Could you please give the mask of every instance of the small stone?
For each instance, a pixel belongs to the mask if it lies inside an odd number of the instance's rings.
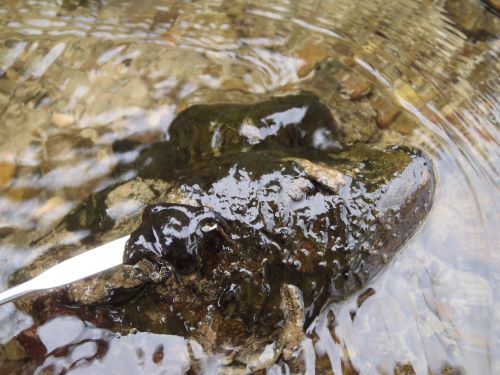
[[[414,368],[411,363],[407,363],[403,364],[401,363],[397,363],[393,370],[393,374],[396,375],[412,375],[416,374]],[[444,373],[445,372],[441,373],[444,374]]]
[[[107,207],[106,211],[109,216],[115,220],[121,221],[134,214],[139,213],[144,206],[149,203],[155,198],[155,194],[143,180],[139,179],[135,179],[112,190],[108,195],[105,202]]]
[[[333,168],[310,161],[306,159],[298,158],[291,158],[287,160],[295,161],[304,171],[308,176],[324,186],[332,190],[333,191],[338,192],[339,188],[345,185],[346,181],[345,176],[339,171]]]
[[[135,179],[117,187],[109,193],[106,199],[106,203],[107,207],[111,207],[117,204],[131,200],[134,200],[146,204],[153,200],[155,196],[147,184],[141,179]]]
[[[6,359],[13,361],[16,361],[21,360],[27,358],[28,356],[23,347],[16,338],[12,338],[9,342],[7,342],[3,348],[4,350]]]
[[[163,361],[164,355],[164,349],[163,345],[159,345],[155,350],[155,351],[153,354],[152,359],[155,364],[159,364]]]
[[[85,159],[93,157],[96,153],[93,142],[90,139],[81,137],[77,132],[68,132],[51,135],[46,139],[44,147],[44,157],[40,164],[40,169],[44,175],[45,174],[56,168],[64,166],[73,166]]]
[[[371,102],[372,107],[376,111],[377,115],[376,119],[378,127],[382,129],[388,128],[400,113],[400,109],[394,104],[387,100],[380,97],[375,97]]]
[[[371,86],[369,82],[360,76],[349,73],[346,74],[340,79],[341,91],[352,99],[358,99],[368,94],[371,90]]]
[[[43,220],[46,226],[52,226],[63,218],[68,212],[70,205],[65,199],[59,196],[55,196],[50,199],[33,213],[33,219],[39,221]]]
[[[41,341],[37,333],[37,326],[33,326],[20,333],[17,339],[24,349],[28,357],[32,358],[41,363],[45,358],[47,354],[47,350],[45,346]]]
[[[413,131],[416,126],[415,121],[406,114],[402,112],[399,116],[398,115],[392,124],[390,128],[402,134],[407,136],[411,135]]]
[[[309,74],[314,68],[318,64],[325,60],[328,56],[325,50],[320,47],[313,41],[309,41],[304,45],[302,49],[298,51],[298,57],[304,61],[304,64],[300,68],[298,72],[299,77],[303,77]]]
[[[94,143],[98,143],[99,139],[99,135],[96,129],[91,128],[87,128],[85,129],[84,129],[80,132],[80,136],[85,139],[89,139],[90,140]]]
[[[153,23],[152,27],[158,27],[171,26],[175,21],[178,15],[174,12],[160,11],[158,11],[155,15],[153,19]]]
[[[59,206],[63,204],[65,201],[62,197],[58,196],[57,196],[50,198],[44,205],[37,210],[35,211],[34,216],[39,217],[40,217],[55,209]]]
[[[423,107],[425,103],[422,99],[413,88],[409,85],[401,81],[396,82],[396,87],[393,92],[396,98],[401,102],[406,102],[412,105],[416,108],[419,109]]]
[[[190,197],[188,195],[186,192],[179,188],[174,188],[170,190],[168,190],[168,193],[164,196],[162,196],[162,200],[168,202],[175,202],[181,204],[191,205],[195,206],[198,205],[198,202]]]
[[[90,305],[104,301],[111,292],[118,285],[124,290],[136,288],[142,283],[141,279],[137,277],[133,277],[133,268],[126,266],[122,267],[119,267],[107,274],[101,274],[101,278],[92,278],[80,281],[70,285],[68,288],[68,299],[73,302],[84,305]]]
[[[19,187],[14,187],[9,189],[4,193],[6,197],[14,201],[20,201],[32,199],[40,193],[40,189],[30,186],[21,186]]]
[[[62,128],[66,127],[74,123],[76,121],[75,120],[74,116],[67,114],[54,112],[51,119],[52,121],[57,127]]]
[[[150,102],[150,92],[146,84],[142,79],[138,78],[130,78],[126,83],[121,90],[121,96],[123,96],[125,102],[139,107],[144,108],[148,106]]]
[[[223,90],[228,91],[238,90],[244,92],[248,91],[248,85],[243,79],[236,77],[228,77],[222,82],[221,87]]]
[[[5,188],[9,186],[15,174],[16,170],[16,164],[10,163],[0,162],[0,189]]]
[[[498,36],[498,31],[500,27],[500,19],[495,13],[495,9],[498,10],[500,3],[498,0],[485,0],[465,1],[461,2],[448,0],[444,3],[444,8],[447,12],[449,17],[464,34],[468,37],[470,41],[486,40],[491,38],[494,39]]]
[[[8,105],[9,101],[9,97],[6,95],[0,92],[0,107],[6,107]]]
[[[487,0],[487,3],[491,6],[498,11],[500,11],[500,0]]]
[[[343,64],[347,66],[354,66],[355,64],[355,60],[350,56],[340,56],[339,59],[339,61]]]
[[[364,302],[370,297],[376,294],[376,291],[372,288],[370,287],[360,294],[357,299],[357,304],[358,308],[361,307]]]

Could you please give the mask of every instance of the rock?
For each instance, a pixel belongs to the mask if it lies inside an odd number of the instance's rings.
[[[355,65],[355,61],[353,57],[351,56],[339,56],[339,61],[346,66],[347,66],[351,67]]]
[[[54,227],[57,222],[58,222],[67,214],[71,204],[63,198],[59,196],[54,196],[47,200],[42,206],[35,210],[32,216],[35,220],[43,222],[42,226],[47,228],[50,227]]]
[[[430,163],[418,153],[404,148],[390,148],[384,151],[358,146],[326,159],[321,164],[277,157],[273,152],[257,151],[240,154],[236,160],[216,160],[214,169],[209,165],[178,182],[183,192],[197,204],[189,205],[172,202],[150,206],[144,211],[142,224],[131,236],[125,254],[125,263],[132,265],[140,261],[151,262],[154,270],[166,269],[171,275],[157,284],[156,291],[169,310],[182,317],[182,323],[196,330],[211,305],[225,318],[217,330],[220,337],[232,337],[231,345],[245,345],[247,338],[258,339],[257,330],[274,332],[273,326],[283,318],[282,311],[268,301],[279,301],[282,283],[292,284],[301,290],[306,311],[319,311],[327,296],[321,280],[333,280],[328,297],[340,300],[361,286],[391,258],[400,245],[415,229],[429,207],[433,186]],[[245,341],[238,341],[229,333],[234,319],[243,323],[248,336],[235,336]],[[356,215],[344,221],[340,213],[344,208],[346,212],[363,212],[361,218]],[[426,208],[414,213],[415,205]],[[409,198],[403,191],[413,191]],[[400,234],[395,237],[390,234],[393,230]],[[275,279],[266,275],[282,275]],[[348,197],[358,197],[352,203]],[[312,313],[305,320],[311,319],[316,314]]]
[[[328,56],[327,52],[314,41],[310,40],[297,52],[298,57],[303,61],[303,65],[299,69],[298,73],[299,77],[304,77],[310,73],[317,65],[325,60]]]
[[[88,2],[87,0],[63,0],[62,3],[62,8],[66,10],[73,11],[79,7],[82,6],[86,6]]]
[[[169,128],[169,138],[167,142],[159,142],[144,149],[138,159],[132,163],[119,169],[119,173],[124,173],[128,170],[140,171],[139,175],[144,178],[156,178],[160,176],[165,180],[184,174],[189,167],[216,157],[238,154],[256,148],[280,148],[288,151],[316,147],[316,140],[318,132],[325,134],[323,151],[338,149],[339,128],[330,111],[317,97],[309,93],[302,93],[298,95],[274,98],[256,105],[237,105],[231,104],[209,105],[195,105],[182,112],[173,122]],[[151,163],[150,160],[162,160],[162,163]]]
[[[132,104],[141,108],[145,108],[149,105],[150,99],[150,91],[145,83],[142,79],[138,78],[133,78],[126,81],[125,85],[120,90],[127,93],[122,99],[128,104]]]
[[[12,163],[0,162],[0,189],[3,189],[9,186],[16,172],[17,167],[16,164]]]
[[[497,38],[500,32],[500,17],[492,11],[487,8],[481,0],[468,0],[460,2],[450,0],[446,0],[444,7],[449,14],[450,18],[454,21],[459,29],[466,34],[469,39],[473,41],[493,39]],[[493,8],[498,10],[498,0],[486,0],[486,3]]]
[[[404,135],[411,135],[413,131],[415,128],[415,124],[413,120],[410,116],[403,112],[398,115],[395,119],[391,125],[391,129],[392,129]]]
[[[400,80],[395,83],[394,95],[398,100],[410,103],[410,104],[419,109],[424,107],[425,103],[416,91],[408,84]]]
[[[336,125],[336,130],[335,141],[339,144],[351,144],[359,142],[363,143],[375,141],[379,136],[380,131],[376,123],[376,113],[368,101],[363,98],[359,100],[352,100],[346,95],[339,95],[340,86],[339,79],[349,72],[355,75],[340,63],[333,61],[326,61],[310,80],[305,81],[304,84],[309,90],[323,92],[325,96],[324,98],[330,105],[330,109]],[[332,86],[336,87],[338,84],[338,89],[333,90]],[[318,132],[317,136],[322,134]]]
[[[487,3],[495,9],[495,10],[500,11],[500,0],[486,0]]]
[[[46,358],[47,354],[47,350],[37,333],[37,326],[33,326],[20,333],[17,337],[19,344],[21,344],[28,356],[34,359],[40,363]]]
[[[197,340],[208,352],[219,352],[230,346],[236,350],[224,360],[246,366],[246,372],[268,367],[279,359],[293,359],[304,334],[304,328],[316,318],[326,301],[340,301],[364,285],[381,270],[417,228],[430,208],[434,186],[431,162],[419,151],[400,146],[392,146],[381,150],[362,144],[351,146],[340,143],[341,133],[329,109],[311,94],[306,93],[248,105],[199,105],[190,107],[176,118],[170,127],[167,140],[144,147],[137,160],[119,165],[114,172],[118,182],[133,171],[138,176],[93,194],[65,218],[51,236],[58,238],[57,233],[84,233],[80,239],[88,245],[132,232],[124,253],[124,266],[62,289],[55,293],[48,292],[20,300],[17,306],[31,312],[37,321],[45,321],[60,313],[77,314],[82,319],[118,332],[128,332],[131,326],[137,330],[183,335]],[[18,283],[40,270],[81,250],[81,246],[55,246],[13,277]],[[318,131],[328,140],[317,143]],[[34,245],[47,244],[46,236]],[[117,152],[126,152],[128,148],[116,147]],[[123,319],[116,316],[117,306]],[[138,214],[147,203],[141,218]]]
[[[33,198],[37,196],[40,192],[40,188],[32,186],[20,186],[18,187],[12,187],[5,191],[4,195],[10,199],[15,201],[19,201],[28,200]]]
[[[378,96],[376,96],[371,100],[371,104],[375,111],[376,111],[377,115],[376,121],[378,126],[382,129],[388,128],[400,113],[399,107],[389,101]]]
[[[130,268],[118,268],[118,269],[107,274],[103,274],[101,278],[97,279],[95,278],[88,280],[75,283],[68,287],[68,299],[74,303],[82,305],[90,305],[98,303],[105,303],[109,300],[110,296],[114,294],[114,299],[118,298],[116,290],[116,285],[120,285],[125,290],[129,290],[128,294],[124,293],[126,299],[133,295],[135,291],[134,289],[143,285],[143,281],[136,277],[136,276]]]
[[[55,168],[71,164],[72,166],[80,161],[91,157],[95,157],[96,152],[93,147],[93,143],[88,138],[82,138],[77,132],[70,131],[62,133],[58,133],[51,135],[46,139],[43,160],[39,166],[43,173],[47,173]]]
[[[332,190],[333,191],[338,192],[340,188],[346,184],[345,176],[340,172],[336,170],[331,167],[317,163],[311,162],[310,160],[297,158],[291,158],[287,160],[293,160],[303,169],[306,174],[317,182]]]
[[[75,118],[73,115],[55,112],[53,113],[52,114],[52,121],[56,126],[60,128],[64,128],[74,123],[75,122]]]
[[[354,100],[359,99],[371,92],[371,86],[369,82],[365,79],[358,75],[355,75],[351,73],[347,73],[340,78],[341,92],[345,94],[350,98]]]
[[[155,198],[155,194],[145,182],[141,179],[136,179],[117,187],[109,193],[106,199],[107,213],[111,218],[118,221],[122,218],[124,218],[132,214],[140,212],[144,206],[150,202]]]
[[[18,361],[27,358],[28,356],[23,347],[16,338],[12,338],[11,340],[6,343],[3,347],[5,354],[6,359],[10,360],[11,361]]]

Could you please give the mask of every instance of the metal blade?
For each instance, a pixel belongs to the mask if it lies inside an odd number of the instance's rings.
[[[32,292],[60,287],[107,270],[122,264],[124,248],[129,236],[126,236],[103,245],[66,260],[57,265],[52,267],[30,280],[0,293],[0,305],[7,303]]]

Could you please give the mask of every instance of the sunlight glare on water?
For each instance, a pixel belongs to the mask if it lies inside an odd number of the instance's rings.
[[[498,1],[462,0],[413,1],[360,1],[344,0],[262,1],[87,0],[5,0],[0,7],[0,233],[1,289],[5,288],[9,275],[45,250],[29,244],[55,227],[65,215],[90,193],[115,183],[108,176],[120,158],[112,152],[112,142],[128,138],[147,145],[164,138],[175,115],[192,104],[228,102],[248,103],[301,90],[313,91],[342,119],[337,98],[340,92],[353,100],[348,110],[369,106],[374,115],[373,123],[350,135],[349,141],[369,141],[382,145],[400,142],[420,147],[432,157],[438,180],[433,208],[423,226],[400,253],[370,285],[346,301],[328,306],[307,330],[308,336],[300,348],[304,371],[321,373],[402,374],[500,374],[500,304],[499,199],[500,47]],[[74,318],[61,317],[41,325],[12,305],[0,307],[0,373],[90,373],[153,373],[161,363],[173,374],[188,370],[212,372],[224,365],[219,354],[207,355],[196,342],[176,336],[139,332],[121,336]],[[287,363],[275,363],[268,370],[269,374],[289,372]],[[377,107],[376,96],[391,104]],[[75,242],[75,232],[61,241]],[[129,153],[119,157],[132,159],[138,155]],[[36,336],[45,349],[33,345]]]

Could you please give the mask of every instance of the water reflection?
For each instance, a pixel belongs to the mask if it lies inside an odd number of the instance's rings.
[[[83,197],[110,184],[108,175],[118,161],[110,148],[114,141],[127,138],[146,144],[162,139],[176,113],[194,103],[247,102],[304,88],[315,92],[334,109],[338,104],[334,82],[340,82],[338,66],[348,67],[404,110],[393,117],[378,138],[380,145],[402,140],[419,146],[433,155],[439,181],[433,209],[425,225],[396,260],[370,286],[372,292],[329,307],[309,330],[310,336],[300,351],[307,370],[330,368],[335,372],[386,373],[438,373],[447,367],[468,373],[500,373],[500,330],[498,233],[498,190],[500,101],[498,15],[482,1],[331,1],[325,0],[257,2],[223,1],[192,2],[148,0],[139,2],[105,1],[4,1],[0,10],[0,225],[2,274],[0,283],[3,289],[9,274],[44,250],[30,248],[28,243],[50,231]],[[39,327],[11,305],[1,307],[3,353],[0,367],[5,372],[80,371],[106,372],[123,365],[122,373],[162,371],[167,361],[172,371],[183,372],[196,357],[206,371],[221,364],[220,358],[201,355],[195,344],[178,337],[139,333],[122,337],[64,316]],[[283,373],[291,369],[288,364],[277,363],[268,372]],[[29,353],[28,347],[35,342],[46,349]],[[362,107],[354,100],[352,110]],[[161,366],[153,360],[162,356]]]
[[[97,328],[74,318],[60,317],[39,327],[36,332],[38,343],[46,353],[43,363],[34,372],[35,374],[50,373],[62,373],[70,370],[74,374],[86,374],[90,370],[94,372],[102,372],[120,374],[146,373],[150,374],[173,373],[184,373],[190,366],[190,356],[189,351],[193,352],[189,342],[178,336],[159,335],[143,332],[139,332],[125,336],[120,336],[106,330]],[[64,336],[59,335],[60,330],[66,331]]]

